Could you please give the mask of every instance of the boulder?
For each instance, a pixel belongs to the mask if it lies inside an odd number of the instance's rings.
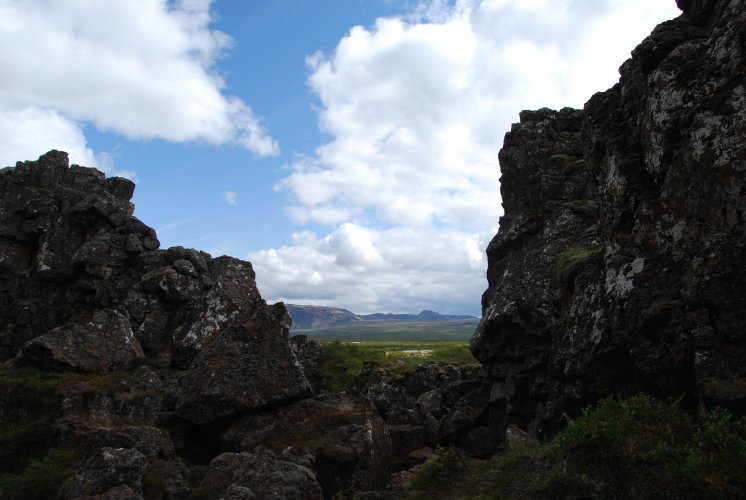
[[[235,421],[222,436],[224,449],[235,451],[251,451],[262,445],[279,455],[291,448],[296,450],[285,454],[290,458],[312,467],[326,499],[336,494],[352,495],[356,491],[382,490],[388,481],[391,469],[391,440],[383,422],[372,405],[364,398],[343,394],[319,396],[273,410],[249,414]]]
[[[312,339],[304,335],[295,335],[289,338],[291,348],[299,362],[305,371],[318,365],[323,359],[323,345],[318,341]]]
[[[287,340],[289,321],[284,321],[288,316],[283,304],[277,304],[272,308],[241,322],[236,322],[203,348],[194,360],[182,380],[182,390],[176,405],[177,414],[194,423],[199,424],[238,414],[275,403],[297,400],[311,395],[311,388],[291,350]]]
[[[43,369],[71,370],[104,374],[129,368],[145,356],[138,340],[134,336],[128,320],[122,314],[110,309],[102,309],[94,313],[91,319],[83,324],[70,323],[52,330],[48,333],[26,343],[14,359],[14,364],[20,366],[33,366]]]
[[[211,461],[207,472],[196,489],[196,495],[200,498],[222,498],[234,500],[242,500],[268,498],[279,498],[291,500],[320,500],[322,496],[321,488],[317,482],[313,472],[304,466],[278,459],[275,454],[265,449],[254,452],[223,453]]]
[[[372,364],[366,364],[358,382],[362,391],[376,406],[386,423],[392,440],[395,461],[394,468],[404,467],[408,455],[419,448],[441,445],[459,444],[481,458],[495,452],[501,443],[497,429],[492,429],[488,438],[486,430],[481,432],[478,446],[475,441],[474,429],[484,425],[483,421],[488,420],[489,397],[490,387],[486,383],[484,374],[480,366],[459,366],[446,363],[427,362],[418,365],[414,371],[403,375],[393,374]]]
[[[66,498],[72,499],[103,494],[107,494],[109,498],[121,498],[121,490],[112,492],[111,490],[124,487],[128,488],[127,492],[134,495],[132,498],[142,497],[142,480],[147,461],[146,457],[136,450],[132,449],[103,447],[97,450],[86,459],[76,474],[69,489],[66,493]]]

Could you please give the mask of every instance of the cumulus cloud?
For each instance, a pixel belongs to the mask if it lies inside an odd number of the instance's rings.
[[[237,206],[238,204],[238,195],[236,192],[230,191],[225,191],[223,194],[223,198],[226,203],[232,206]]]
[[[20,120],[21,130],[2,140],[14,148],[15,159],[35,157],[52,147],[72,149],[74,162],[96,164],[84,139],[81,123],[91,123],[101,130],[113,131],[133,139],[163,139],[176,142],[199,141],[215,144],[236,144],[258,155],[278,154],[278,145],[268,134],[249,106],[238,98],[223,94],[224,83],[214,64],[230,46],[229,36],[210,28],[210,0],[146,0],[135,2],[128,0],[91,1],[7,0],[0,3],[0,45],[13,49],[0,51],[0,65],[3,69],[3,79],[0,85],[0,121]],[[3,151],[4,158],[12,151]],[[29,133],[35,127],[36,134]]]
[[[4,166],[13,165],[18,161],[35,159],[42,154],[52,148],[67,151],[72,161],[82,165],[92,165],[96,163],[95,156],[92,150],[87,146],[85,138],[79,125],[54,110],[38,108],[34,106],[13,110],[0,106],[0,165]]]
[[[497,156],[503,137],[520,110],[541,107],[581,106],[592,93],[610,87],[618,78],[617,69],[637,43],[659,22],[678,15],[674,3],[668,0],[460,0],[453,5],[443,0],[420,2],[410,15],[378,19],[371,28],[354,27],[329,56],[318,52],[308,57],[309,85],[320,101],[318,127],[332,138],[317,148],[315,156],[294,162],[289,175],[278,185],[292,199],[286,213],[298,223],[327,225],[331,230],[324,238],[310,232],[297,233],[292,246],[251,254],[264,294],[294,302],[325,303],[349,308],[357,312],[411,310],[417,307],[440,308],[445,312],[478,311],[480,294],[486,286],[484,250],[501,216]]]
[[[470,295],[484,287],[482,274],[487,261],[480,250],[488,243],[477,234],[467,234],[459,230],[445,229],[433,233],[428,241],[424,243],[421,232],[412,228],[400,227],[383,230],[372,230],[347,222],[321,238],[309,230],[293,234],[293,245],[257,252],[250,256],[257,275],[263,296],[292,303],[309,303],[348,308],[359,313],[382,311],[418,311],[428,308],[446,312],[464,311],[465,304],[479,298]]]

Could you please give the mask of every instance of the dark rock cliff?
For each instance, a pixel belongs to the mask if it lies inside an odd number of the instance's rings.
[[[107,178],[97,170],[68,164],[67,153],[51,151],[38,159],[0,170],[0,363],[0,460],[4,473],[20,473],[34,459],[54,464],[53,456],[78,456],[75,472],[63,494],[64,498],[191,498],[318,498],[365,489],[383,488],[390,472],[391,439],[373,404],[362,398],[343,394],[332,400],[315,397],[287,337],[291,321],[284,304],[267,305],[258,292],[251,263],[179,247],[161,250],[155,232],[133,216],[133,182],[119,178]],[[316,432],[312,440],[300,438],[310,430],[303,427],[295,441],[271,450],[265,445],[289,434],[274,428],[279,418],[291,425],[312,407]],[[255,440],[231,441],[220,437],[244,421],[251,421]],[[0,484],[0,496],[11,493],[22,499],[24,492],[4,490]],[[345,433],[331,432],[341,426]]]
[[[645,392],[660,396],[682,397],[690,407],[721,405],[743,413],[746,409],[746,138],[746,3],[740,0],[679,1],[684,15],[658,26],[622,66],[620,83],[592,97],[582,109],[524,111],[509,133],[500,152],[502,197],[505,211],[498,233],[488,247],[488,288],[482,297],[483,318],[471,342],[472,351],[489,372],[491,405],[506,411],[507,419],[539,434],[554,432],[568,415],[610,393]]]

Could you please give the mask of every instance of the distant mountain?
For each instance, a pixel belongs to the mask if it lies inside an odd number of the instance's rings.
[[[364,315],[357,315],[346,309],[322,306],[285,304],[292,318],[292,330],[341,326],[362,321],[446,321],[479,319],[473,316],[465,315],[442,315],[434,311],[424,310],[418,314],[401,314],[379,313]]]
[[[359,317],[353,313],[345,309],[330,307],[307,305],[301,305],[285,304],[292,319],[292,330],[305,329],[318,327],[339,326],[355,322],[362,321]]]
[[[359,318],[366,321],[441,321],[458,320],[477,319],[476,317],[468,315],[442,315],[437,312],[427,310],[423,310],[418,315],[410,314],[377,313],[365,315],[358,315]]]

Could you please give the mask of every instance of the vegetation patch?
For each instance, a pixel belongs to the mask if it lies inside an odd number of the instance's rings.
[[[587,408],[578,419],[569,421],[567,428],[558,434],[550,444],[550,458],[554,465],[547,486],[549,492],[563,493],[564,498],[595,496],[619,498],[743,498],[746,494],[746,478],[743,473],[746,462],[746,419],[733,417],[730,413],[719,409],[705,413],[696,420],[681,408],[677,401],[662,402],[645,395],[626,398],[610,397],[602,400],[595,409]]]
[[[317,391],[321,393],[333,393],[354,390],[356,381],[362,370],[364,363],[373,362],[398,373],[404,373],[414,370],[418,364],[427,361],[451,362],[459,364],[476,363],[466,343],[462,341],[452,342],[409,342],[405,341],[395,342],[344,342],[337,340],[329,342],[322,342],[324,349],[323,359],[319,364],[306,370],[306,376]],[[411,351],[419,351],[419,356],[413,356]]]
[[[600,401],[596,407],[587,407],[579,418],[568,421],[568,426],[550,441],[540,446],[512,449],[483,461],[469,459],[462,462],[461,469],[447,466],[443,459],[421,470],[416,477],[408,494],[410,498],[473,499],[523,498],[528,499],[567,499],[590,498],[641,499],[668,498],[705,499],[746,498],[746,417],[737,418],[727,411],[719,409],[707,412],[695,418],[680,407],[678,401],[659,401],[644,394],[628,398],[610,397]]]
[[[382,341],[393,342],[408,341],[415,342],[444,341],[455,341],[468,342],[477,327],[479,318],[460,320],[418,321],[409,320],[405,321],[377,321],[367,320],[343,325],[308,329],[296,330],[290,333],[303,334],[317,340],[367,341]]]
[[[54,493],[71,474],[79,458],[74,450],[57,448],[53,423],[62,415],[61,403],[65,392],[73,389],[82,393],[91,393],[99,391],[115,391],[122,387],[121,383],[128,375],[124,373],[115,373],[108,375],[91,375],[69,372],[49,372],[26,368],[15,368],[0,364],[0,472],[0,498],[56,498]]]
[[[560,271],[565,268],[574,263],[592,258],[600,254],[601,248],[595,244],[591,244],[589,245],[574,246],[566,249],[555,257],[554,265],[556,271]]]
[[[552,274],[555,282],[560,283],[570,290],[573,290],[575,276],[582,270],[598,258],[601,254],[601,248],[595,244],[569,247],[555,256]]]

